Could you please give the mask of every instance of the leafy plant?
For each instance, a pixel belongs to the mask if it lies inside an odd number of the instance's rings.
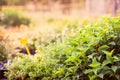
[[[52,76],[52,71],[54,64],[53,60],[52,60],[47,57],[43,56],[40,54],[36,54],[33,56],[28,56],[23,54],[19,54],[13,61],[11,65],[7,65],[6,63],[6,66],[7,70],[9,71],[4,74],[8,77],[9,80],[14,80],[12,79],[16,80],[20,79],[21,80],[38,80],[36,79],[45,80],[49,80],[52,78],[49,76]]]
[[[4,68],[4,64],[12,60],[13,56],[12,52],[13,54],[13,52],[10,47],[10,45],[7,41],[9,40],[5,39],[4,40],[0,40],[0,79],[3,80],[1,79],[6,79],[5,75],[4,77],[4,72],[7,71],[5,67]]]
[[[0,42],[0,61],[8,60],[7,59],[6,49],[5,46],[3,42]]]
[[[9,9],[3,9],[0,13],[0,24],[8,27],[9,26],[19,26],[23,24],[24,25],[29,25],[31,22],[30,18],[27,17],[23,15],[20,11],[16,10],[9,8],[11,9],[7,8]]]
[[[10,61],[14,51],[12,51],[10,44],[8,39],[3,39],[5,40],[1,40],[0,43],[0,61],[4,63],[6,63],[8,59],[10,59]]]
[[[119,21],[119,18],[102,17],[104,18],[98,22],[90,24],[86,26],[81,30],[74,36],[70,38],[66,39],[61,42],[58,42],[54,45],[52,45],[52,51],[50,50],[52,54],[53,52],[54,57],[58,62],[56,65],[58,69],[57,70],[55,74],[57,78],[57,79],[80,80],[94,80],[98,79],[96,80],[106,79],[104,80],[112,79],[116,80],[117,79],[119,80],[119,61],[120,63],[119,54],[119,32],[117,31],[119,27],[117,29],[115,28],[117,23],[116,21],[120,22]]]
[[[65,36],[61,39],[56,40],[54,43],[49,43],[48,45],[36,43],[36,52],[35,56],[31,56],[21,55],[15,58],[15,59],[12,63],[12,64],[7,66],[8,72],[6,72],[6,76],[7,75],[9,79],[20,79],[27,80],[27,79],[31,80],[35,80],[39,79],[44,80],[119,80],[120,78],[120,54],[119,56],[120,50],[120,37],[119,26],[120,16],[115,16],[117,17],[104,17],[100,20],[95,22],[96,23],[91,23],[87,25],[86,24],[82,26],[79,31],[77,31],[75,35],[69,37]]]

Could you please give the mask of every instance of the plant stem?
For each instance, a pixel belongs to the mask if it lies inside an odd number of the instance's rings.
[[[26,50],[28,55],[31,55],[30,51],[27,45],[25,43],[25,48]]]

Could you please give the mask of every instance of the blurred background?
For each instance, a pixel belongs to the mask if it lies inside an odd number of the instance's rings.
[[[36,37],[36,35],[40,35],[45,36],[50,33],[56,34],[56,32],[60,32],[64,29],[67,24],[68,27],[68,24],[75,24],[75,26],[78,22],[82,22],[82,20],[86,19],[89,20],[96,19],[101,16],[108,15],[114,16],[120,13],[120,0],[0,0],[0,35],[1,40],[6,37],[11,41],[9,42],[13,42],[12,45],[16,46],[16,42],[17,44],[19,43],[18,40],[23,37],[27,37],[31,38],[31,36],[34,37]],[[43,40],[45,41],[44,38]],[[77,22],[75,21],[79,21]]]
[[[32,42],[29,42],[31,45],[34,40],[39,40],[42,42],[48,43],[54,39],[56,39],[62,35],[72,35],[77,31],[78,27],[80,27],[81,24],[86,24],[91,21],[98,19],[101,16],[111,15],[112,16],[118,15],[120,12],[120,0],[0,0],[0,40],[2,41],[6,39],[7,39],[7,43],[9,42],[12,49],[16,49],[16,47],[21,47],[19,40],[22,38],[26,37]]]
[[[16,8],[18,9],[27,11],[31,13],[36,12],[36,13],[40,13],[46,15],[50,15],[58,17],[61,15],[66,15],[73,16],[77,17],[76,16],[84,17],[88,16],[86,17],[95,17],[108,14],[115,15],[119,13],[120,7],[120,0],[0,0],[0,9],[5,8],[11,7]]]

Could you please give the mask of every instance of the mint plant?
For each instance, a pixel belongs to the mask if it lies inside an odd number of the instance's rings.
[[[120,54],[120,35],[119,26],[120,16],[115,16],[117,17],[104,17],[98,21],[86,24],[81,26],[81,27],[83,27],[76,31],[75,35],[69,37],[65,36],[61,39],[56,40],[54,43],[50,43],[47,45],[36,42],[36,54],[33,56],[21,55],[15,58],[11,65],[7,65],[6,68],[8,69],[8,73],[7,71],[6,74],[10,80],[16,79],[27,80],[54,80],[120,80]]]
[[[13,9],[9,8],[11,9],[7,8],[9,9],[5,9],[1,10],[0,15],[0,25],[2,25],[6,27],[12,26],[16,27],[15,26],[25,25],[29,25],[31,22],[30,18],[29,18],[20,12],[20,11]]]

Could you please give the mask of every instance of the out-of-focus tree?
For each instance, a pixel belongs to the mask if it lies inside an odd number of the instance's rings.
[[[113,13],[111,14],[116,15],[120,9],[120,0],[106,0],[106,8],[107,12],[106,10],[107,13]]]
[[[86,0],[86,6],[87,10],[91,17],[92,16],[98,16],[108,14],[116,15],[120,9],[120,0]]]
[[[72,0],[60,0],[60,2],[62,6],[62,10],[63,14],[70,14],[70,12]]]
[[[0,5],[6,5],[7,4],[6,0],[0,0]]]
[[[2,8],[2,6],[7,4],[6,0],[0,0],[0,11]]]
[[[10,5],[22,5],[26,4],[29,0],[6,0],[7,4]]]

